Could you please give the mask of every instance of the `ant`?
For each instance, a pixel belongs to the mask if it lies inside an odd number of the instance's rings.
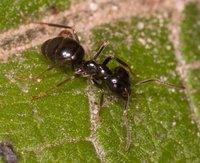
[[[129,151],[128,150],[131,144],[131,132],[130,128],[128,124],[127,114],[128,110],[128,106],[131,94],[131,85],[129,73],[135,77],[139,77],[138,74],[134,73],[128,65],[123,61],[117,57],[111,55],[105,58],[102,63],[97,63],[97,59],[107,45],[107,42],[102,43],[97,52],[92,59],[88,60],[84,60],[85,53],[84,49],[81,45],[78,36],[75,31],[72,27],[58,24],[47,23],[41,22],[35,22],[38,24],[61,28],[65,28],[65,30],[62,30],[57,37],[48,40],[43,43],[41,47],[42,54],[53,62],[54,64],[50,67],[34,78],[32,79],[36,79],[40,78],[47,72],[58,66],[64,65],[70,65],[74,75],[57,84],[57,85],[43,92],[40,92],[37,96],[33,96],[32,99],[35,100],[41,97],[45,96],[52,91],[70,81],[80,77],[86,77],[90,79],[97,87],[101,89],[100,106],[99,112],[102,107],[104,99],[104,89],[106,85],[111,92],[115,93],[119,96],[125,101],[124,110],[124,121],[127,131],[127,138],[126,142],[125,151]],[[153,78],[151,79],[144,80],[134,85],[140,85],[151,82],[154,82],[172,87],[183,89],[183,86],[178,86],[162,81],[158,79]],[[113,71],[106,65],[112,60],[114,60],[120,64],[120,66],[115,67]]]

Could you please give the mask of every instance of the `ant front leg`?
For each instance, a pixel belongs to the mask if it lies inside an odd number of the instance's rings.
[[[150,78],[152,79],[147,79],[139,82],[135,84],[137,85],[136,86],[142,85],[147,83],[151,83],[151,82],[165,85],[171,87],[181,89],[185,89],[185,87],[181,85],[180,86],[178,85],[172,84],[161,80],[154,78]]]
[[[131,129],[128,122],[128,116],[127,118],[128,111],[128,107],[130,99],[130,94],[129,94],[127,89],[125,89],[126,99],[124,109],[124,114],[123,112],[124,116],[124,123],[126,127],[127,133],[125,150],[127,152],[129,149],[131,145]]]
[[[136,73],[131,70],[130,66],[120,59],[119,58],[112,55],[109,56],[104,60],[103,65],[107,65],[110,61],[114,59],[116,61],[123,67],[129,71],[132,75],[133,76],[140,78],[140,76]]]

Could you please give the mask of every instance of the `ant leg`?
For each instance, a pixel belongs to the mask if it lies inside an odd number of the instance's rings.
[[[75,39],[79,44],[80,42],[79,38],[75,31],[74,29],[73,32]]]
[[[125,68],[129,71],[132,75],[133,76],[140,78],[140,76],[136,73],[131,70],[130,66],[123,61],[117,57],[114,57],[115,60]]]
[[[29,77],[25,78],[27,77],[19,77],[20,80],[34,80],[41,79],[42,76],[47,72],[51,70],[57,66],[58,65],[53,65],[49,67],[48,68],[38,75],[37,76],[28,78]]]
[[[127,131],[127,136],[126,140],[127,138],[126,142],[125,151],[127,152],[130,147],[131,143],[131,129],[129,125],[127,116],[128,112],[128,106],[130,98],[130,94],[129,94],[127,89],[125,89],[125,93],[127,94],[127,98],[125,102],[124,111],[123,115],[124,117],[124,123],[126,127]]]
[[[49,23],[34,21],[36,22],[32,22],[35,24],[46,25],[48,26],[61,28],[72,29],[72,27],[70,26],[63,25],[59,24]]]
[[[99,107],[98,114],[99,120],[101,123],[101,115],[103,108],[104,100],[104,96],[105,92],[102,87],[101,92],[101,94],[99,103]]]
[[[116,61],[122,66],[129,71],[132,75],[133,76],[140,78],[140,76],[131,70],[130,66],[120,59],[119,58],[112,55],[108,56],[104,61],[103,64],[106,65],[107,64],[113,59]]]
[[[58,66],[62,65],[64,62],[62,63],[57,63],[49,67],[42,72],[38,75],[34,77],[29,78],[21,77],[19,78],[22,80],[35,80],[40,79],[48,72]]]
[[[35,21],[37,22],[33,22],[33,23],[42,25],[46,25],[51,27],[55,27],[68,29],[72,31],[73,35],[73,37],[76,41],[80,43],[80,41],[77,34],[76,33],[74,28],[73,27],[64,25],[51,23],[39,22]],[[65,31],[63,31],[58,35],[67,35],[69,34]]]
[[[106,47],[108,45],[108,41],[105,42],[104,42],[100,45],[99,49],[95,55],[93,59],[94,60],[96,60],[102,52]]]
[[[101,113],[104,101],[104,91],[105,90],[101,89],[101,94],[99,106],[99,116]]]
[[[136,86],[141,85],[152,82],[165,85],[167,86],[176,88],[181,89],[185,89],[185,87],[181,85],[180,86],[178,85],[173,84],[163,81],[162,81],[158,79],[153,78],[151,79],[147,79],[139,82],[134,85],[138,85]]]
[[[50,88],[47,90],[43,92],[40,92],[37,96],[33,96],[32,99],[33,100],[35,100],[47,95],[53,91],[54,91],[59,87],[76,78],[81,77],[77,75],[75,75],[71,77],[66,79],[63,81],[59,83],[55,86]]]
[[[100,83],[99,84],[97,80],[93,79],[92,78],[92,82],[99,88],[100,88],[101,92],[101,95],[99,105],[99,115],[100,115],[104,101],[104,90],[101,84]]]

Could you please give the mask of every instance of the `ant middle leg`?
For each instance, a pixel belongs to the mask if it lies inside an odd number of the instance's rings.
[[[105,94],[104,90],[102,86],[97,80],[93,79],[92,78],[92,82],[99,88],[100,88],[101,94],[99,104],[99,116],[100,114],[103,106],[104,100],[104,94]]]
[[[103,89],[101,89],[101,93],[99,105],[100,109],[99,107],[99,115],[100,115],[103,107],[104,101],[104,94],[105,94]]]

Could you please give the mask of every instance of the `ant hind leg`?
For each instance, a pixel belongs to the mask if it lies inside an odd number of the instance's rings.
[[[47,90],[43,92],[41,92],[37,95],[32,97],[32,100],[35,100],[47,95],[52,92],[56,90],[56,89],[70,81],[75,79],[76,78],[81,77],[77,75],[73,75],[75,76],[71,76],[71,77],[66,79],[59,83],[55,86],[50,88]]]
[[[63,25],[59,24],[49,23],[35,21],[35,22],[32,23],[36,24],[44,25],[48,26],[61,28],[72,29],[72,27],[70,26]]]
[[[72,33],[71,34],[65,30],[60,32],[59,36],[63,36],[64,37],[69,36],[76,40],[76,41],[80,43],[80,41],[77,34],[76,33],[74,28],[73,27],[60,24],[49,23],[41,22],[36,22],[38,21],[32,23],[43,25],[50,26],[51,27],[64,28],[72,31]]]
[[[46,69],[38,75],[33,77],[24,77],[22,76],[18,78],[21,80],[36,80],[40,79],[48,72],[54,68],[57,67],[57,64],[55,64],[51,66]]]

